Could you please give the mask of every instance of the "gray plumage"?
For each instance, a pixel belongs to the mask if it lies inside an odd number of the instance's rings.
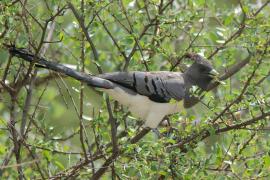
[[[185,92],[184,78],[182,73],[162,71],[160,72],[140,72],[137,71],[133,72],[124,72],[106,73],[97,76],[110,81],[130,89],[142,95],[149,97],[153,101],[162,103],[169,102],[172,98],[178,101],[182,100],[184,98]]]
[[[199,55],[192,53],[190,53],[185,56],[191,59],[195,62],[183,73],[163,71],[153,72],[120,72],[108,73],[97,75],[99,77],[110,81],[116,84],[127,88],[133,91],[142,95],[146,96],[153,101],[160,103],[168,103],[172,99],[179,101],[184,99],[184,107],[188,108],[194,105],[198,102],[198,99],[190,94],[190,88],[195,85],[202,89],[202,90],[206,90],[208,85],[211,81],[215,75],[210,73],[216,73],[210,63]]]
[[[56,72],[62,73],[68,76],[72,77],[89,85],[94,87],[107,88],[109,89],[114,87],[113,83],[104,79],[99,78],[95,76],[93,76],[80,72],[74,70],[61,64],[52,61],[48,61],[43,58],[39,57],[35,57],[35,56],[24,49],[19,49],[13,46],[9,46],[9,52],[13,55],[23,59],[29,62],[34,62],[37,67],[40,67],[52,70]]]
[[[217,75],[211,64],[206,60],[197,54],[191,53],[184,55],[195,62],[183,73],[162,71],[156,72],[141,72],[137,71],[133,72],[121,72],[107,73],[94,76],[79,72],[65,66],[52,61],[48,61],[43,58],[37,57],[25,50],[10,46],[9,50],[11,54],[30,62],[34,62],[38,66],[56,71],[57,72],[62,73],[84,82],[90,86],[96,87],[107,93],[113,98],[129,108],[130,111],[135,115],[145,121],[145,127],[156,128],[164,116],[181,111],[181,108],[189,108],[198,102],[198,99],[191,94],[189,89],[193,86],[198,86],[202,91],[207,89],[207,87],[215,75]],[[178,103],[176,102],[183,102],[183,106]],[[174,98],[175,102],[169,102]]]

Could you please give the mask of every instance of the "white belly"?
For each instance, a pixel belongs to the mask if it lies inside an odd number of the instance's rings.
[[[156,128],[159,124],[162,119],[167,115],[179,112],[183,107],[182,103],[178,102],[170,103],[159,103],[152,101],[147,97],[139,94],[134,94],[128,93],[124,87],[116,87],[113,89],[101,89],[105,92],[109,94],[109,96],[116,100],[121,104],[127,107],[133,115],[145,121],[145,126],[152,128]]]

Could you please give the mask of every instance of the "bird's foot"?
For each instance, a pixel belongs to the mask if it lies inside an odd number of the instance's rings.
[[[158,129],[159,128],[152,128],[152,130],[156,135],[158,138],[159,139],[163,136],[161,134]]]

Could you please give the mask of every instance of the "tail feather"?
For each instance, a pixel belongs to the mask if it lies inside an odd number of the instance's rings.
[[[13,46],[9,46],[9,52],[13,55],[29,62],[35,62],[38,66],[52,70],[56,72],[62,73],[66,75],[74,78],[78,80],[86,83],[90,86],[101,88],[110,89],[114,87],[114,83],[108,80],[103,79],[95,76],[76,71],[61,64],[52,61],[48,61],[43,58],[39,57],[34,57],[34,55],[27,51],[26,50],[17,48]]]

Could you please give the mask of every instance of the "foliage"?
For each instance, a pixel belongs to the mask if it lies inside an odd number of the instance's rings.
[[[0,173],[1,179],[51,179],[75,177],[79,179],[98,178],[111,179],[242,179],[269,178],[270,162],[269,148],[270,84],[269,58],[270,32],[270,11],[269,0],[219,0],[151,0],[147,1],[137,0],[103,1],[83,0],[79,1],[49,0],[36,1],[32,0],[1,0],[0,5],[0,92]],[[195,52],[209,59],[221,74],[220,79],[226,84],[214,84],[195,107],[167,118],[171,126],[159,126],[160,137],[156,133],[140,130],[141,121],[137,121],[126,109],[112,100],[108,101],[100,92],[70,78],[35,66],[9,54],[8,45],[13,45],[31,52],[37,57],[42,57],[71,66],[79,71],[93,74],[116,71],[156,71],[160,70],[183,71],[190,62],[182,57],[187,52]]]

